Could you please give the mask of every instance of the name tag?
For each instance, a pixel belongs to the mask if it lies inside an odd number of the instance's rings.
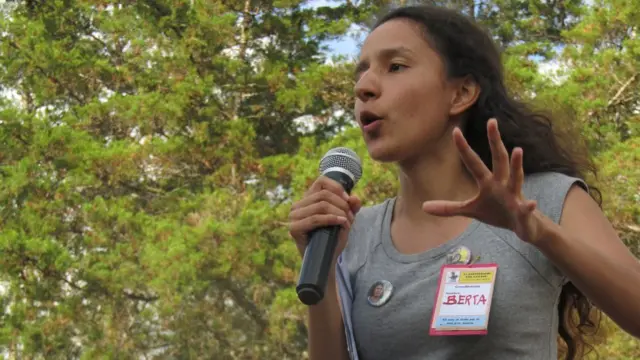
[[[469,265],[444,265],[441,270],[438,289],[429,332],[431,336],[454,335],[483,335],[487,334],[488,323],[497,269],[497,264],[473,264]]]

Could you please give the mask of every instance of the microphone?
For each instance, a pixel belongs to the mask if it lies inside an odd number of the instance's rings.
[[[341,225],[316,228],[308,234],[309,241],[304,253],[300,276],[296,290],[300,301],[306,305],[315,305],[323,299],[326,288],[328,276],[338,241],[338,236]],[[344,190],[349,194],[362,175],[362,168],[361,161],[355,152],[347,148],[340,147],[329,150],[322,158],[319,167],[319,173],[341,184]]]

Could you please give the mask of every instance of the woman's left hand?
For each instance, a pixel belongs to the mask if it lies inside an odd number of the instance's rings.
[[[461,155],[463,162],[478,183],[479,191],[477,195],[465,201],[428,201],[423,204],[423,210],[428,213],[439,216],[463,216],[473,218],[490,225],[511,230],[524,241],[534,243],[540,231],[535,201],[525,199],[521,190],[524,179],[524,173],[522,165],[523,157],[523,152],[521,148],[515,148],[509,161],[509,155],[500,137],[496,119],[490,119],[487,124],[487,132],[492,155],[492,162],[493,172],[487,168],[481,159],[471,148],[464,137],[460,129],[456,128],[453,133],[454,141]]]

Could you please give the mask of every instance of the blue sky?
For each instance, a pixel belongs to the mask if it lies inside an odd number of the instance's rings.
[[[357,56],[357,41],[349,37],[346,37],[338,41],[332,41],[327,44],[331,49],[330,53],[336,55]],[[308,2],[308,6],[312,7],[331,6],[335,6],[340,5],[344,1],[334,0],[312,0]]]
[[[357,44],[355,40],[351,38],[345,38],[339,41],[332,41],[328,43],[332,54],[340,55],[355,56],[357,52]]]
[[[327,44],[330,49],[330,54],[337,55],[342,55],[354,58],[358,55],[358,42],[351,37],[346,36],[342,39],[337,41],[332,41]],[[309,0],[305,6],[313,7],[330,6],[337,6],[345,2],[343,0]],[[539,62],[540,67],[540,71],[546,74],[550,74],[558,70],[559,65],[556,60],[551,62]],[[593,0],[587,0],[587,3],[591,3]]]

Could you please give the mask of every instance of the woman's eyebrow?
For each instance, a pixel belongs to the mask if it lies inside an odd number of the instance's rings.
[[[376,52],[377,57],[384,59],[389,59],[395,56],[412,54],[413,52],[412,50],[404,46],[396,46],[394,47],[384,48]],[[353,73],[357,76],[368,69],[369,65],[369,61],[365,59],[358,62]]]

